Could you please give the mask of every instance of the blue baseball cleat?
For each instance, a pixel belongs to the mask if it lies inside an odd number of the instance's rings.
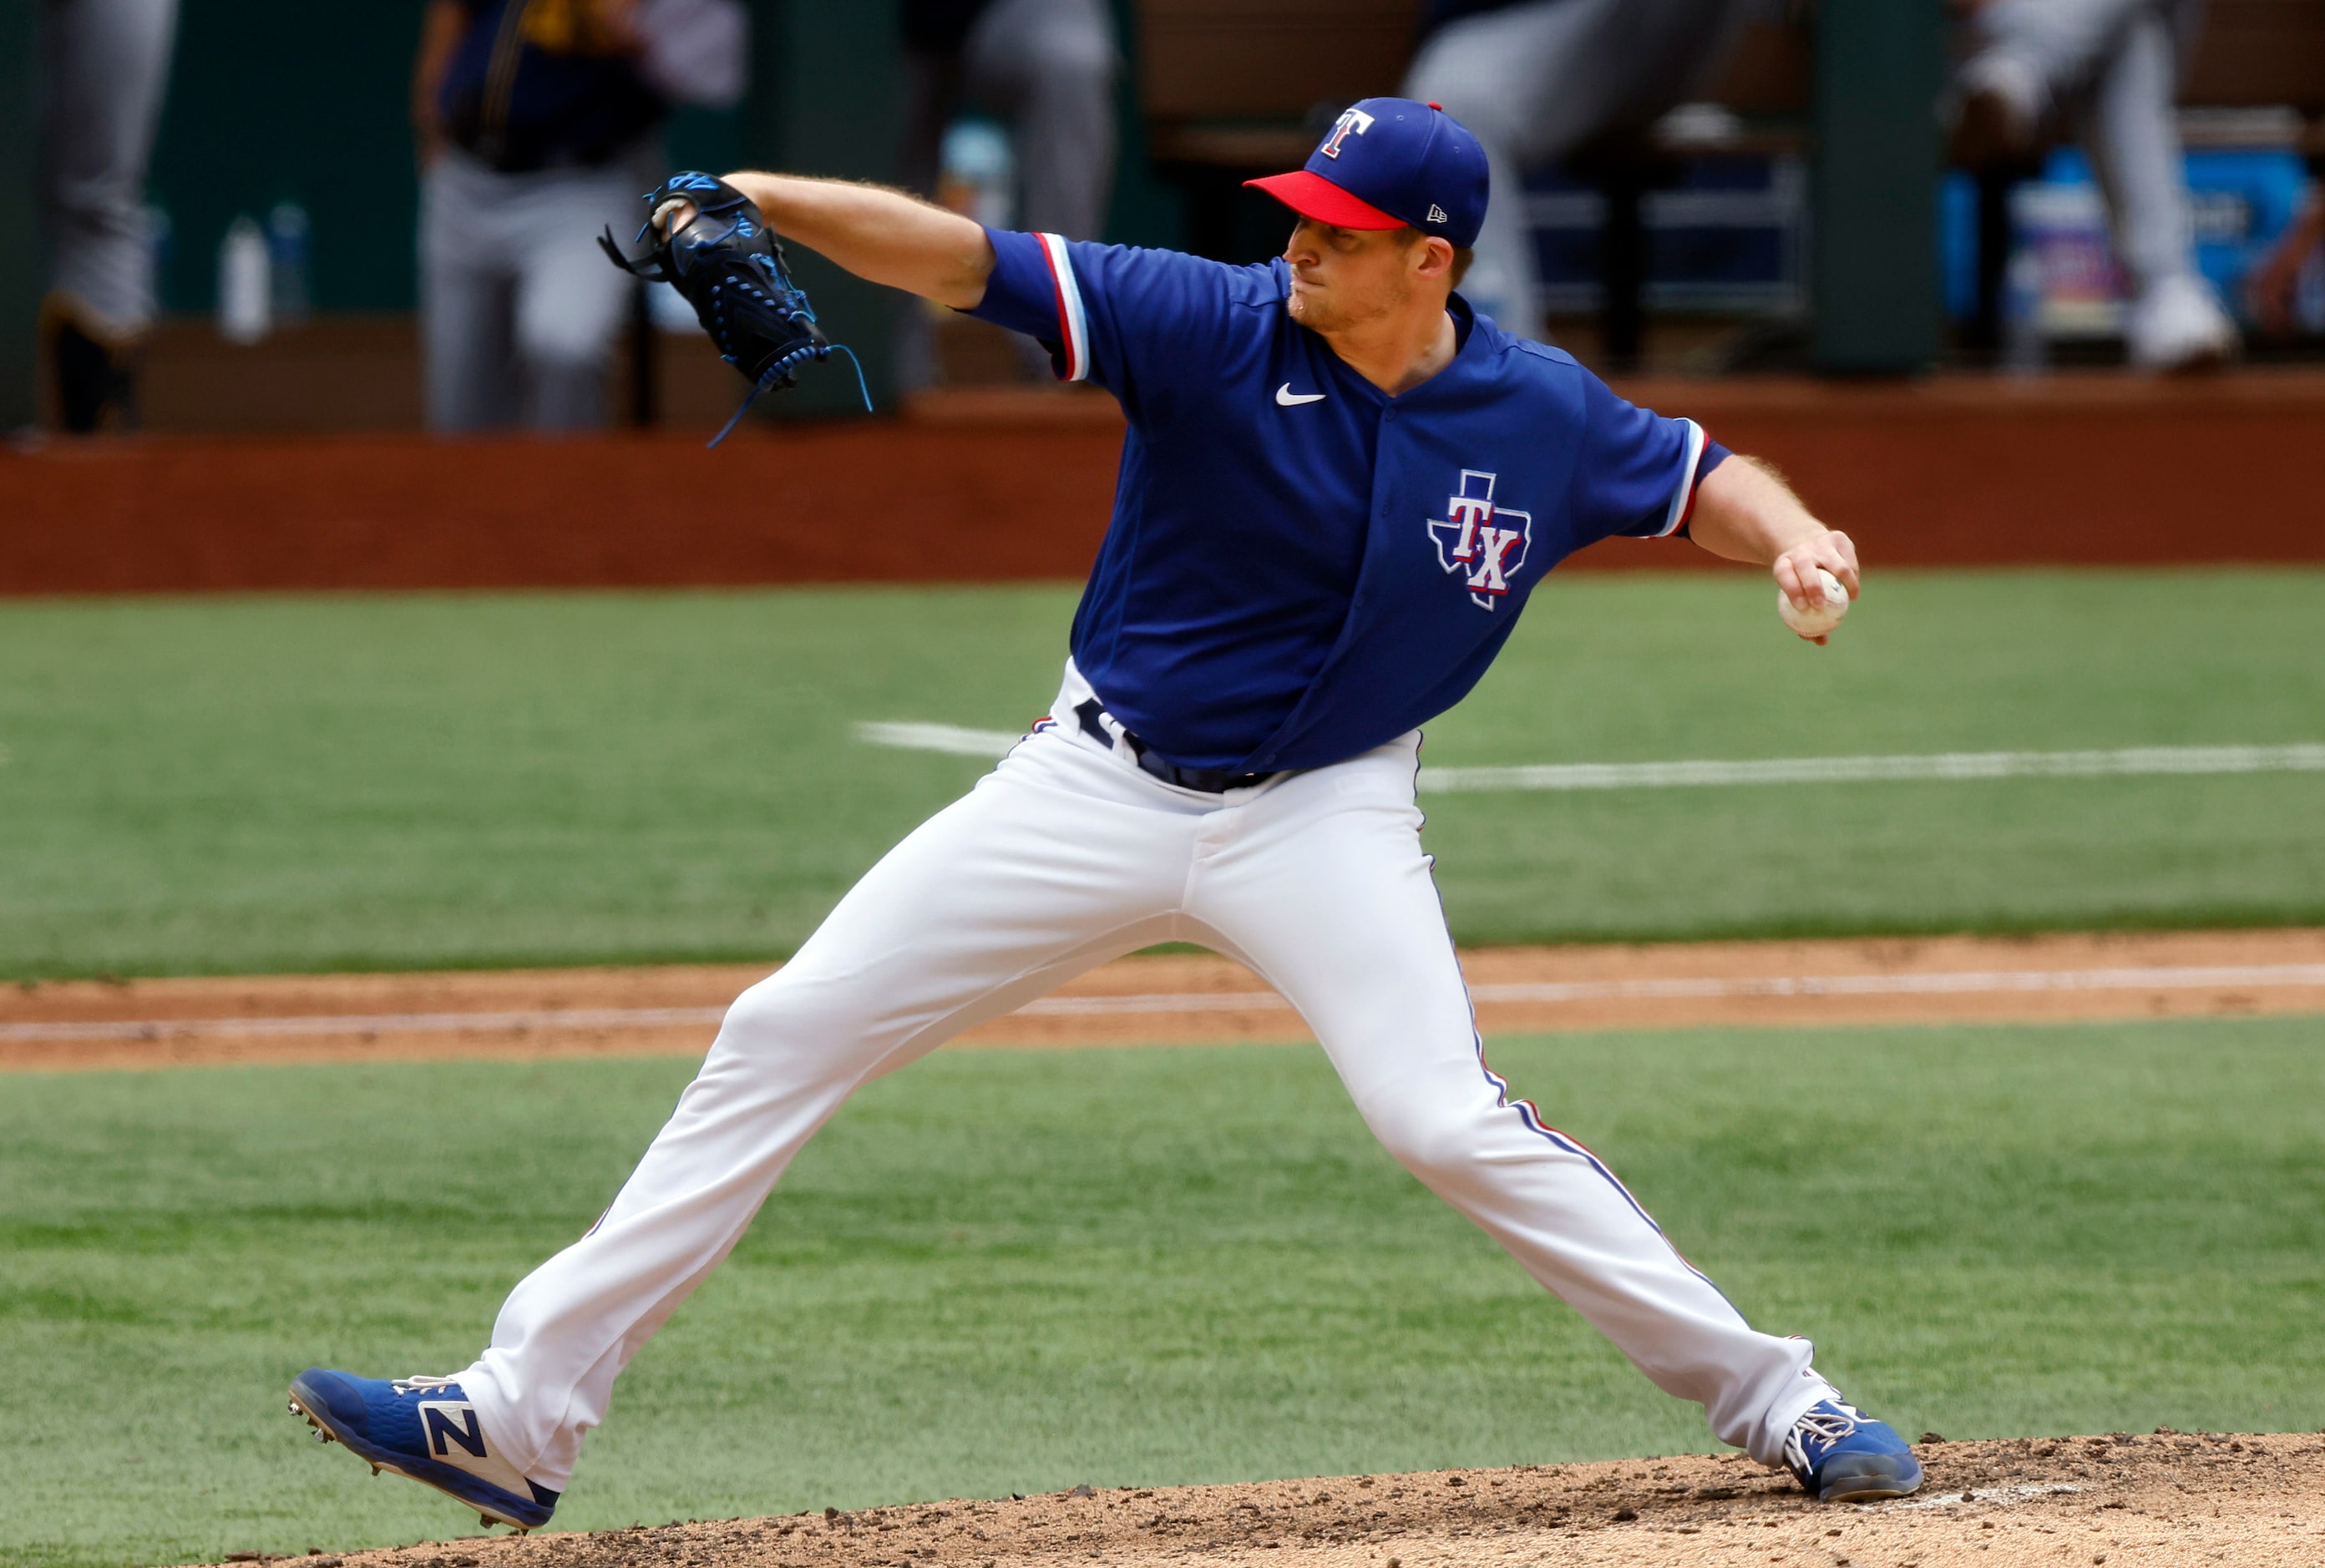
[[[1837,1398],[1820,1402],[1796,1420],[1783,1447],[1783,1461],[1805,1490],[1821,1501],[1865,1501],[1908,1495],[1922,1485],[1922,1470],[1905,1441],[1889,1426]]]
[[[290,1410],[307,1418],[320,1442],[338,1442],[372,1464],[439,1490],[477,1510],[483,1524],[507,1523],[522,1533],[547,1523],[560,1495],[531,1482],[489,1444],[473,1406],[458,1382],[447,1378],[420,1377],[392,1380],[368,1379],[334,1370],[310,1368],[290,1384]]]

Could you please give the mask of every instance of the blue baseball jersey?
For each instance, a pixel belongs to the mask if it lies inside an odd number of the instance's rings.
[[[1093,382],[1116,393],[1128,419],[1112,520],[1071,629],[1073,659],[1109,712],[1168,761],[1191,768],[1265,771],[1324,766],[1371,749],[1445,711],[1472,688],[1508,636],[1532,589],[1561,558],[1604,537],[1666,537],[1683,528],[1699,482],[1726,454],[1694,424],[1631,406],[1563,352],[1504,333],[1453,297],[1459,346],[1450,365],[1404,394],[1389,398],[1289,316],[1285,263],[1236,267],[1176,254],[993,231],[996,264],[975,315],[1050,343],[1061,377]]]

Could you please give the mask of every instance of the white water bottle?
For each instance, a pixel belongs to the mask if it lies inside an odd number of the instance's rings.
[[[248,345],[266,337],[272,325],[271,270],[266,235],[258,223],[246,215],[239,215],[230,223],[219,245],[218,263],[217,318],[219,335],[228,342]]]

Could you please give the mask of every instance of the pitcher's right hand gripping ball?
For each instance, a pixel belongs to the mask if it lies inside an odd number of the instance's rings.
[[[1776,595],[1779,617],[1789,629],[1803,639],[1822,641],[1839,624],[1851,604],[1848,591],[1839,577],[1820,566],[1806,575],[1818,597],[1804,610],[1780,586]]]
[[[811,360],[827,360],[833,351],[805,295],[789,275],[781,244],[754,202],[733,186],[709,174],[682,171],[644,196],[651,215],[636,238],[649,244],[645,254],[634,260],[622,253],[608,229],[598,242],[617,266],[641,279],[670,282],[690,304],[723,357],[753,383],[752,398],[765,391],[796,386],[796,369]],[[695,210],[682,224],[670,221],[687,205]]]

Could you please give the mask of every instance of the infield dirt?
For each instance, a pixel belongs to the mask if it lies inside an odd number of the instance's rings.
[[[1265,1563],[1268,1568],[1477,1568],[1504,1564],[1815,1564],[1820,1568],[2220,1563],[2276,1567],[2325,1562],[2325,1436],[2158,1433],[2082,1438],[1922,1443],[1927,1483],[1915,1498],[1866,1506],[1814,1504],[1788,1478],[1735,1455],[1181,1488],[1090,1490],[1002,1500],[959,1500],[734,1521],[681,1522],[589,1534],[456,1539],[332,1557],[276,1558],[321,1568],[996,1568],[1016,1564]]]
[[[2325,929],[1483,948],[1461,955],[1481,1029],[1487,1034],[1610,1028],[2040,1021],[2325,1012]],[[727,1004],[769,966],[735,965],[29,982],[0,989],[0,1069],[60,1071],[249,1063],[702,1054]],[[1105,964],[1021,1010],[968,1032],[960,1046],[1042,1048],[1177,1043],[1293,1042],[1311,1038],[1301,1016],[1242,965],[1207,954],[1134,957]]]

